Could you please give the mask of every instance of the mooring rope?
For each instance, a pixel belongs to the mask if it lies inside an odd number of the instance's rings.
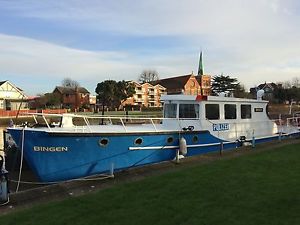
[[[72,179],[64,181],[52,182],[40,182],[28,181],[10,180],[11,182],[25,184],[42,185],[48,185],[57,184],[66,183],[74,181],[93,181],[102,180],[110,178],[113,178],[114,176],[112,173],[111,175],[105,174],[101,174],[96,176],[101,176],[103,177],[88,178],[92,176],[89,176],[81,178]]]
[[[8,194],[8,198],[6,202],[0,204],[0,206],[2,206],[7,205],[10,201],[9,196]]]
[[[22,171],[23,164],[24,150],[24,144],[25,130],[25,126],[22,131],[21,147],[21,154],[20,165],[19,172],[18,181],[16,189],[16,193],[18,192],[21,181]]]

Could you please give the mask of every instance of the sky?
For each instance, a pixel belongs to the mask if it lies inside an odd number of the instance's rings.
[[[145,1],[127,0],[42,0],[0,0],[0,81],[9,80],[24,91],[29,96],[53,91],[55,87],[61,85],[63,78],[70,78],[75,80],[93,94],[97,84],[107,79],[120,80],[137,80],[143,70],[156,70],[161,78],[197,73],[200,51],[203,52],[204,73],[214,76],[222,74],[237,78],[247,89],[265,82],[281,82],[300,77],[300,1],[296,0],[160,0]]]

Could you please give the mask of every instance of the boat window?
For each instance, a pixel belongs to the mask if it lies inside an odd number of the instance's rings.
[[[109,141],[107,138],[103,138],[98,141],[100,142],[98,142],[101,147],[104,147],[108,145]]]
[[[134,142],[135,144],[136,145],[141,145],[143,143],[143,139],[141,138],[137,138],[137,140],[136,138]]]
[[[177,104],[164,104],[164,118],[176,118],[177,110]]]
[[[194,135],[192,139],[193,143],[197,143],[198,141],[198,136],[196,134],[195,137]]]
[[[173,137],[168,137],[167,140],[168,145],[169,144],[173,143],[174,139]]]
[[[179,107],[179,118],[199,118],[199,105],[197,104],[180,104]]]
[[[219,104],[206,104],[205,107],[206,118],[210,120],[215,120],[220,118],[219,108]]]
[[[251,117],[251,105],[243,105],[242,103],[241,108],[241,118],[244,119],[250,119]]]
[[[225,119],[236,119],[237,115],[236,117],[236,105],[234,104],[225,104],[224,107],[225,115]]]

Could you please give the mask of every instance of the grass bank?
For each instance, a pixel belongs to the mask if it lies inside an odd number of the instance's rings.
[[[165,225],[172,224],[228,224],[233,225],[250,224],[289,224],[293,225],[300,224],[300,172],[300,144],[293,144],[275,149],[231,159],[226,159],[196,166],[185,168],[181,170],[147,178],[141,181],[123,184],[93,194],[67,199],[63,201],[44,204],[28,209],[16,212],[0,217],[0,224],[70,224],[74,225],[81,224],[127,224],[131,225],[138,224],[161,224]]]

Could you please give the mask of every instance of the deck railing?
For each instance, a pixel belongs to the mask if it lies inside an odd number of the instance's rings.
[[[290,126],[297,127],[299,130],[300,126],[300,117],[291,117],[293,118],[288,118],[287,121],[287,126]]]
[[[69,124],[64,126],[67,127],[76,132],[92,132],[92,125],[118,125],[122,127],[125,132],[131,132],[128,129],[128,125],[134,125],[151,124],[147,127],[152,130],[150,131],[156,132],[160,131],[158,124],[169,121],[174,121],[173,127],[183,131],[187,123],[183,121],[192,121],[191,125],[195,125],[197,128],[197,123],[201,124],[205,121],[207,121],[212,124],[216,123],[216,121],[204,120],[200,120],[199,118],[168,118],[152,117],[148,117],[122,116],[124,117],[116,116],[91,116],[71,114],[52,114],[32,113],[28,113],[32,115],[36,124],[44,124],[51,132],[54,127],[62,126],[62,120],[66,117],[70,118]],[[265,130],[266,135],[270,133],[270,127],[273,121],[274,133],[284,132],[287,128],[300,128],[300,117],[293,117],[287,119],[284,121],[280,119],[274,120],[256,121],[258,122],[251,121],[239,122],[222,121],[218,121],[219,124],[223,122],[229,124],[232,135],[230,135],[234,138],[239,138],[237,135],[244,131],[249,127],[249,123],[253,125],[250,127],[256,127],[262,135]],[[253,129],[246,132],[258,132],[258,131]],[[219,137],[221,137],[221,132],[217,132]],[[265,126],[268,125],[269,127]]]

